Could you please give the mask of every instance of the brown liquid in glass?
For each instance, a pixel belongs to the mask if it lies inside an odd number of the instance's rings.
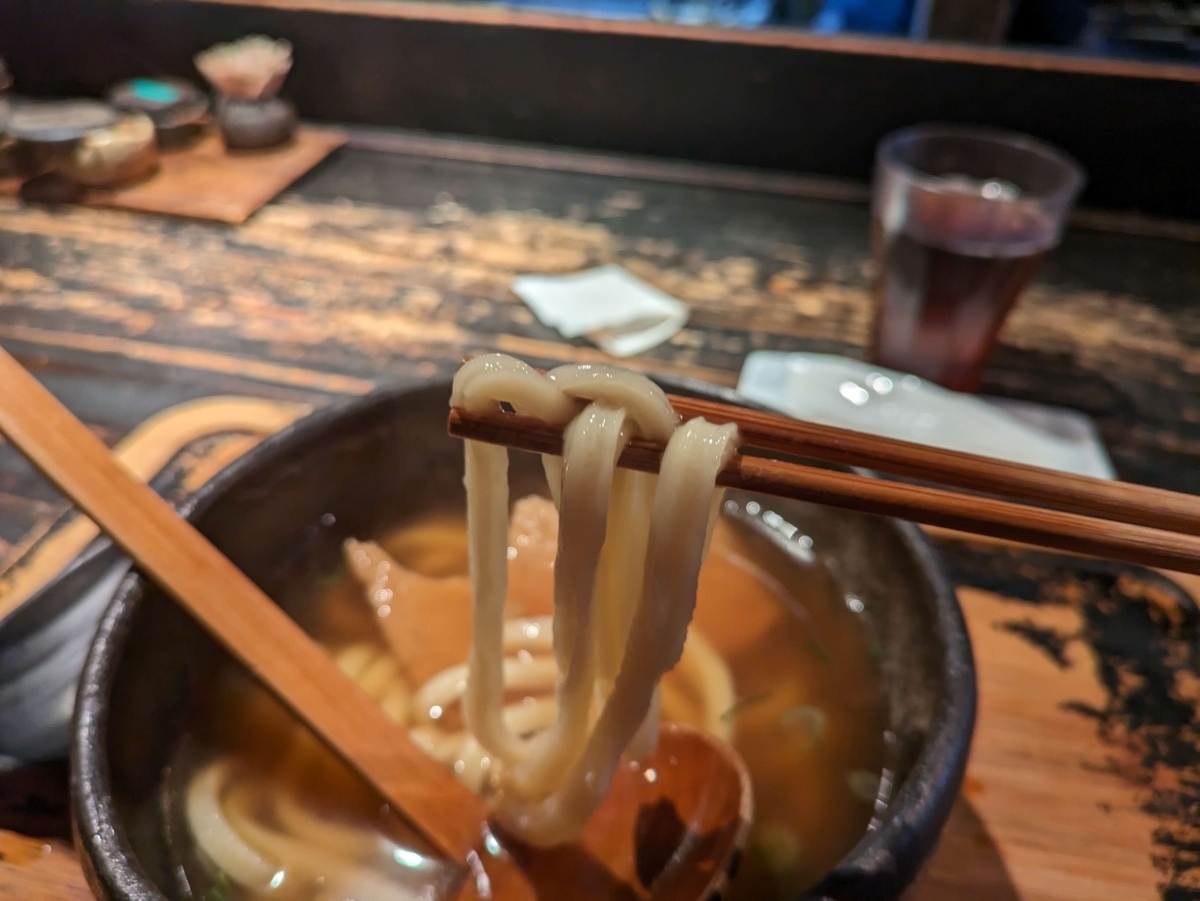
[[[871,359],[878,364],[929,379],[953,390],[976,391],[983,369],[1003,321],[1022,290],[1032,278],[1055,239],[1053,223],[1039,210],[1025,203],[986,201],[974,195],[912,194],[905,221],[892,233],[885,232],[878,210],[872,210],[871,231],[876,270],[874,290],[877,306]]]

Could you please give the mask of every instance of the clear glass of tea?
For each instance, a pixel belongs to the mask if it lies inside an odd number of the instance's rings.
[[[877,306],[870,359],[882,366],[911,373],[956,390],[975,391],[1003,321],[1049,250],[1059,242],[1065,217],[1084,181],[1083,169],[1068,156],[1043,142],[1015,133],[973,127],[922,125],[895,132],[881,141],[877,153],[871,212],[872,243],[875,266],[874,292]]]

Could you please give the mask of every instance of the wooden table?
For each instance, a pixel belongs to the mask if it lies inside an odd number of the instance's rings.
[[[860,354],[871,316],[866,209],[855,203],[713,186],[729,179],[683,166],[645,180],[636,165],[581,157],[568,173],[535,154],[501,153],[526,167],[454,160],[480,151],[397,141],[389,154],[347,149],[238,229],[101,210],[31,208],[0,199],[0,341],[111,443],[157,410],[186,399],[225,392],[325,405],[388,383],[448,374],[465,352],[494,347],[542,363],[604,356],[581,341],[571,345],[540,324],[507,290],[516,272],[563,272],[614,261],[693,305],[693,320],[681,334],[633,364],[732,384],[745,354],[760,347]],[[1200,897],[1200,721],[1196,720],[1200,624],[1185,581],[1150,572],[1009,547],[975,545],[936,535],[967,615],[979,663],[980,712],[974,752],[960,803],[916,898],[1047,901]],[[1012,316],[986,379],[986,393],[1078,408],[1094,416],[1123,479],[1200,492],[1200,249],[1184,228],[1176,239],[1075,229]],[[63,767],[56,763],[0,778],[0,824],[40,838],[0,833],[0,899],[86,897],[64,838]],[[54,507],[55,494],[6,446],[0,448],[0,555]]]

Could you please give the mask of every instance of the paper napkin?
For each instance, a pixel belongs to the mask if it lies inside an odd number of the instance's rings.
[[[567,338],[585,336],[613,356],[624,357],[638,354],[666,341],[687,323],[689,312],[687,305],[646,283],[618,265],[606,266],[562,276],[527,275],[514,278],[512,289],[533,311],[541,322],[554,328]]]

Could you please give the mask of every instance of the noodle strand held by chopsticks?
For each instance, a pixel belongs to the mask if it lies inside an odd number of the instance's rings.
[[[466,441],[468,522],[474,614],[465,708],[468,726],[483,747],[513,766],[502,777],[497,814],[508,829],[534,844],[552,844],[574,838],[606,793],[621,756],[636,738],[637,751],[652,750],[658,724],[658,680],[680,660],[694,606],[699,571],[711,532],[716,476],[735,448],[737,429],[694,420],[682,426],[662,391],[643,377],[607,366],[560,367],[545,377],[512,358],[493,354],[467,362],[455,379],[451,404],[479,413],[508,405],[516,412],[567,426],[561,466],[545,465],[560,514],[558,553],[555,564],[554,652],[559,667],[558,716],[552,729],[525,745],[505,727],[502,641],[507,484],[507,450]],[[668,443],[657,479],[614,475],[615,460],[632,434]],[[588,734],[592,699],[604,698],[600,716]],[[642,540],[650,490],[648,540]],[[580,400],[592,401],[581,413]]]
[[[467,516],[470,547],[470,574],[473,591],[472,639],[468,662],[470,677],[464,703],[464,715],[470,730],[484,747],[501,759],[514,762],[524,755],[519,740],[505,728],[502,717],[504,693],[502,640],[505,602],[507,590],[508,457],[505,448],[481,446],[473,442],[466,449],[466,484],[478,486],[478,503],[469,503]]]
[[[468,490],[467,510],[470,569],[474,600],[468,688],[463,707],[469,729],[483,747],[507,763],[523,759],[528,747],[506,729],[502,714],[504,695],[503,668],[503,619],[507,584],[508,462],[507,449],[478,442],[465,442],[465,480]],[[455,405],[478,412],[496,409],[503,400],[519,413],[561,424],[573,419],[579,407],[534,370],[514,358],[490,355],[467,362],[455,377],[451,400]]]
[[[616,677],[624,651],[627,633],[640,597],[650,522],[650,508],[657,480],[655,474],[622,469],[615,473],[612,496],[612,505],[602,557],[597,576],[595,610],[593,625],[596,648],[596,677],[601,701],[606,698]]]
[[[583,754],[573,769],[568,781],[550,796],[537,802],[507,796],[496,812],[503,825],[530,843],[547,845],[568,841],[579,833],[608,790],[620,758],[649,712],[659,679],[679,661],[693,611],[716,477],[735,449],[736,426],[717,426],[695,419],[676,431],[664,454],[655,495],[642,597],[630,628],[625,654],[614,686],[595,725]]]
[[[607,524],[609,495],[617,459],[628,441],[624,411],[608,409],[593,403],[575,418],[567,428],[564,445],[558,547],[556,563],[553,644],[562,678],[557,690],[558,712],[556,723],[532,742],[528,756],[514,767],[508,777],[512,790],[523,796],[541,796],[550,792],[564,777],[586,742],[594,691],[593,658],[594,650],[591,633],[593,590]]]

